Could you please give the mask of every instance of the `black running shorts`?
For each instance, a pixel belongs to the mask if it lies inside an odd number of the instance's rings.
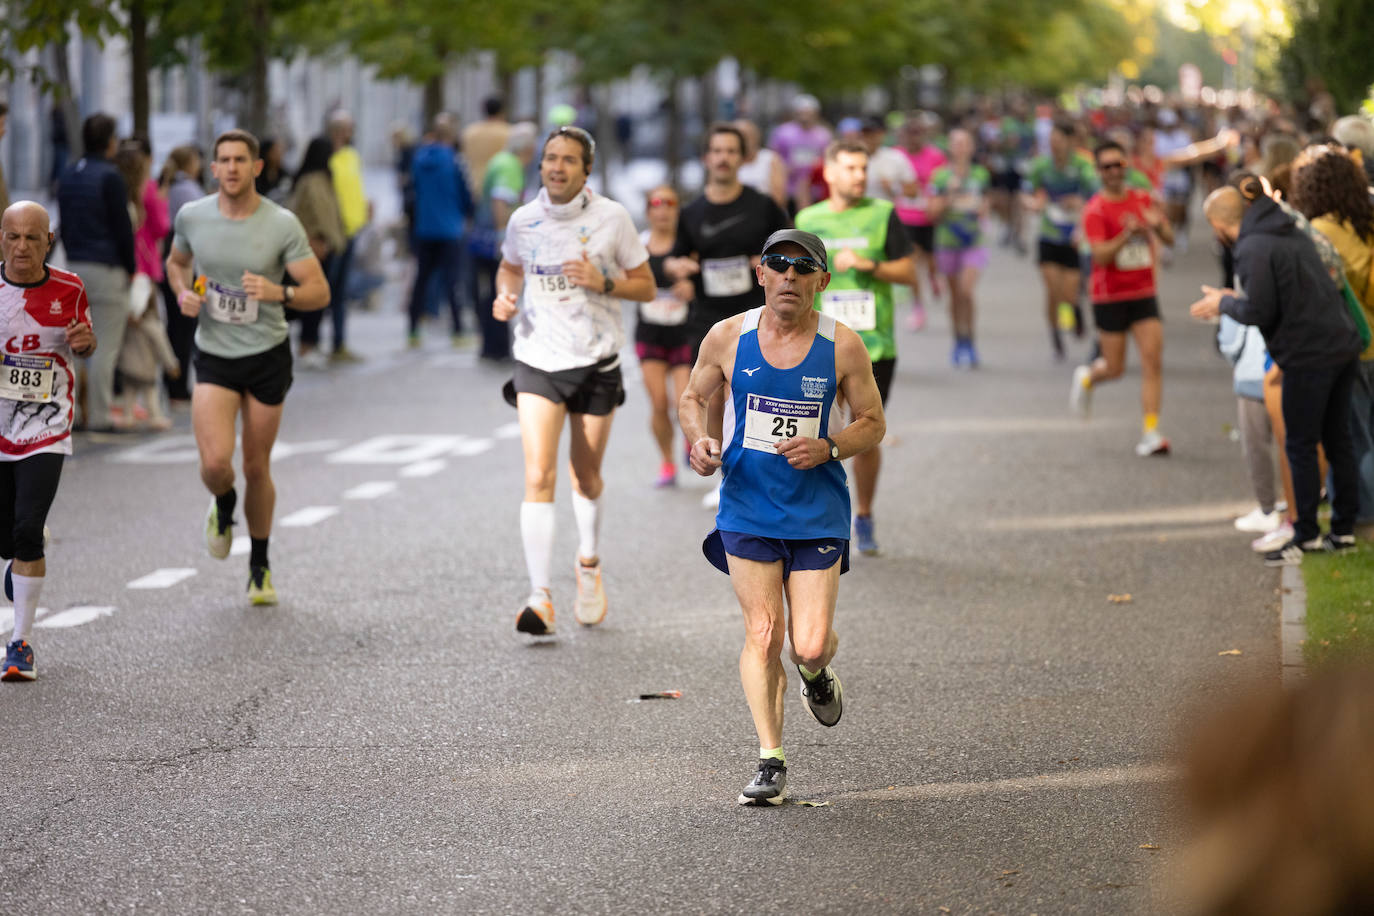
[[[274,406],[282,403],[293,381],[291,351],[289,341],[284,341],[264,352],[243,357],[229,358],[214,355],[195,349],[193,356],[196,384],[210,384],[240,393],[248,393],[263,405]]]
[[[1093,304],[1094,321],[1098,330],[1111,333],[1121,333],[1127,331],[1131,325],[1139,321],[1152,318],[1159,319],[1160,315],[1156,297],[1148,297],[1139,299]]]
[[[608,415],[626,399],[618,357],[611,357],[592,365],[553,372],[546,372],[517,361],[513,379],[504,385],[503,394],[507,402],[516,407],[518,393],[529,393],[566,406],[569,413],[602,416]]]

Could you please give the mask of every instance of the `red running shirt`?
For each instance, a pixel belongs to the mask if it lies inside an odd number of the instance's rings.
[[[0,393],[0,461],[14,461],[39,453],[71,454],[75,360],[66,338],[66,326],[72,319],[89,324],[91,319],[84,287],[76,274],[49,267],[47,280],[30,286],[17,285],[0,278]]]
[[[1101,303],[1148,298],[1156,294],[1155,266],[1156,258],[1154,235],[1146,230],[1132,238],[1120,249],[1113,263],[1102,265],[1094,259],[1091,270],[1091,300],[1096,303]],[[1144,191],[1132,188],[1127,190],[1123,200],[1109,200],[1100,192],[1094,195],[1085,206],[1083,212],[1084,237],[1091,243],[1096,244],[1116,238],[1123,230],[1123,217],[1130,212],[1145,226],[1145,213],[1152,205],[1151,195]]]

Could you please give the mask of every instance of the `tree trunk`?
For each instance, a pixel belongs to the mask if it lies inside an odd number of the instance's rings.
[[[668,79],[665,115],[667,120],[665,159],[667,166],[667,181],[674,187],[678,187],[680,164],[680,153],[682,136],[678,78],[671,74]]]
[[[595,137],[597,141],[598,151],[596,166],[600,173],[602,191],[609,196],[610,192],[609,177],[609,163],[612,152],[618,150],[617,139],[615,135],[614,121],[610,111],[611,90],[608,85],[588,89],[588,94],[593,99],[596,109],[596,126]]]
[[[433,124],[435,117],[445,109],[445,74],[441,72],[426,81],[423,91],[423,102],[424,124],[426,130]]]
[[[82,150],[81,127],[81,120],[77,103],[72,90],[73,83],[69,60],[68,36],[64,30],[61,38],[53,44],[55,84],[55,104],[60,106],[65,124],[68,148],[67,155],[69,161],[79,156]],[[66,162],[58,164],[58,171],[65,166]]]
[[[544,106],[544,93],[546,84],[544,63],[542,59],[534,68],[534,119],[542,141],[542,134],[547,125]]]
[[[499,80],[501,87],[501,95],[506,108],[507,117],[513,121],[522,114],[514,110],[516,101],[516,73],[506,70],[502,70],[499,75]]]
[[[145,0],[129,0],[129,21],[131,62],[133,135],[146,138],[150,137],[149,122],[149,72],[148,25]]]
[[[262,38],[254,43],[247,112],[244,121],[245,128],[259,138],[263,137],[268,130],[269,118],[268,56],[267,41],[271,26],[268,0],[252,0],[250,11],[255,33]]]

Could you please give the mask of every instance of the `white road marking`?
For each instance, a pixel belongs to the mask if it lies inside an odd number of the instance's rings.
[[[1084,432],[1138,425],[1138,421],[1107,418],[1095,419],[1089,424],[1080,418],[1071,416],[1059,418],[1012,417],[1005,418],[981,417],[931,419],[893,424],[903,434],[963,434],[1062,433]]]
[[[344,492],[343,496],[348,499],[374,499],[394,492],[397,488],[397,484],[393,481],[369,481],[354,487]]]
[[[447,466],[447,462],[438,458],[421,461],[403,467],[398,471],[399,476],[410,478],[417,478],[431,476],[443,471]]]
[[[230,556],[241,556],[251,554],[251,538],[246,535],[241,535],[233,538],[231,543]]]
[[[160,589],[170,587],[196,575],[198,570],[191,568],[161,568],[142,577],[129,582],[126,588],[133,589]]]
[[[493,434],[497,439],[508,439],[519,438],[521,434],[520,426],[518,422],[511,422],[498,427]]]
[[[475,456],[490,450],[495,447],[495,440],[487,438],[470,438],[454,447],[452,454],[456,456],[463,457]]]
[[[1179,775],[1176,769],[1162,765],[1137,765],[1065,772],[979,782],[936,783],[859,791],[839,794],[834,799],[919,801],[1054,789],[1058,790],[1093,788],[1144,783],[1157,783],[1175,781]]]
[[[278,524],[283,527],[306,527],[316,524],[337,514],[340,510],[335,506],[311,506],[296,511],[282,518]]]
[[[193,435],[160,436],[153,441],[117,451],[108,456],[107,460],[118,463],[145,464],[165,464],[194,463],[200,459]],[[280,461],[295,455],[325,452],[340,448],[341,441],[332,438],[295,443],[279,440],[274,445],[271,456],[273,461]]]
[[[35,622],[35,626],[43,628],[71,628],[95,621],[103,617],[111,616],[117,608],[110,606],[76,606],[50,615],[46,615],[40,612]]]
[[[1201,524],[1233,519],[1253,508],[1253,501],[1217,503],[1123,511],[1056,515],[1041,515],[1018,518],[992,519],[984,525],[988,530],[1008,532],[1027,531],[1051,531],[1089,528],[1093,529],[1166,524]]]
[[[388,464],[405,465],[440,457],[449,454],[464,441],[465,437],[453,435],[435,435],[393,434],[373,437],[329,455],[326,460],[331,463],[356,464]]]

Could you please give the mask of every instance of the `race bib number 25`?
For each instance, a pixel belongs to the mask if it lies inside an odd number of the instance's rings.
[[[747,398],[743,444],[745,448],[770,453],[777,454],[776,445],[784,440],[799,436],[819,439],[822,403],[818,401],[799,401],[774,398],[750,393]]]

